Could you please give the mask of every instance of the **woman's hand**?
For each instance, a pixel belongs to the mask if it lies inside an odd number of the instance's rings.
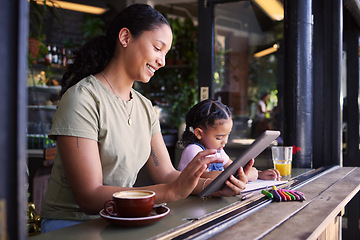
[[[151,146],[152,148],[150,156],[146,164],[146,168],[151,178],[156,185],[148,185],[140,188],[143,189],[148,189],[156,192],[155,202],[159,203],[166,202],[171,202],[188,197],[191,194],[199,194],[202,190],[206,179],[201,176],[203,174],[211,163],[219,162],[223,162],[223,160],[216,156],[216,149],[208,149],[197,154],[182,172],[175,170],[173,164],[172,164],[161,133],[157,133],[152,137]],[[211,181],[206,181],[207,183]]]
[[[185,198],[194,192],[198,193],[202,191],[201,187],[206,180],[202,179],[200,184],[199,181],[202,175],[211,163],[216,163],[223,162],[223,160],[216,156],[215,157],[216,150],[212,149],[208,149],[198,153],[194,158],[186,167],[181,173],[177,179],[172,183],[172,187],[177,194],[177,199]],[[214,156],[208,156],[212,154]],[[211,181],[206,181],[209,182]]]
[[[268,180],[280,180],[281,178],[281,176],[278,170],[274,169],[269,169],[262,171],[258,171],[258,173],[259,179]]]

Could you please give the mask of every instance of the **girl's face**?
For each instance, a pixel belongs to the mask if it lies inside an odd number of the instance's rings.
[[[127,47],[125,52],[126,56],[126,61],[127,62],[123,61],[126,66],[126,70],[128,75],[130,79],[146,83],[149,82],[150,79],[158,69],[165,66],[165,57],[168,51],[170,50],[172,41],[172,32],[169,26],[165,24],[151,31],[147,31],[143,32],[140,36],[135,39],[134,38],[130,38],[129,46]]]
[[[204,129],[198,128],[195,129],[195,134],[199,140],[199,141],[205,148],[210,149],[214,149],[221,150],[226,145],[233,126],[233,123],[232,118],[228,118],[230,119],[226,119],[216,120],[215,123],[214,127],[208,127],[208,129]]]

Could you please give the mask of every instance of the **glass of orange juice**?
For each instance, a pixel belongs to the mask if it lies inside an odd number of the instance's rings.
[[[291,146],[273,146],[272,149],[272,157],[274,165],[274,168],[278,170],[280,173],[281,177],[286,179],[291,177],[292,159],[293,151],[293,147]]]

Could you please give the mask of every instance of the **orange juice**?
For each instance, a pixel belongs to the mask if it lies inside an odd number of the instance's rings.
[[[276,163],[273,165],[275,165],[275,169],[277,169],[279,171],[281,176],[287,176],[291,175],[291,166],[292,166],[291,162],[287,161],[286,161],[282,161],[286,163]],[[285,162],[289,162],[287,163]]]

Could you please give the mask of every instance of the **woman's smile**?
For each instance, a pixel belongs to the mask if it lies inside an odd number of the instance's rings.
[[[153,76],[156,70],[156,69],[151,66],[148,64],[146,64],[147,67],[151,74],[151,76]]]

